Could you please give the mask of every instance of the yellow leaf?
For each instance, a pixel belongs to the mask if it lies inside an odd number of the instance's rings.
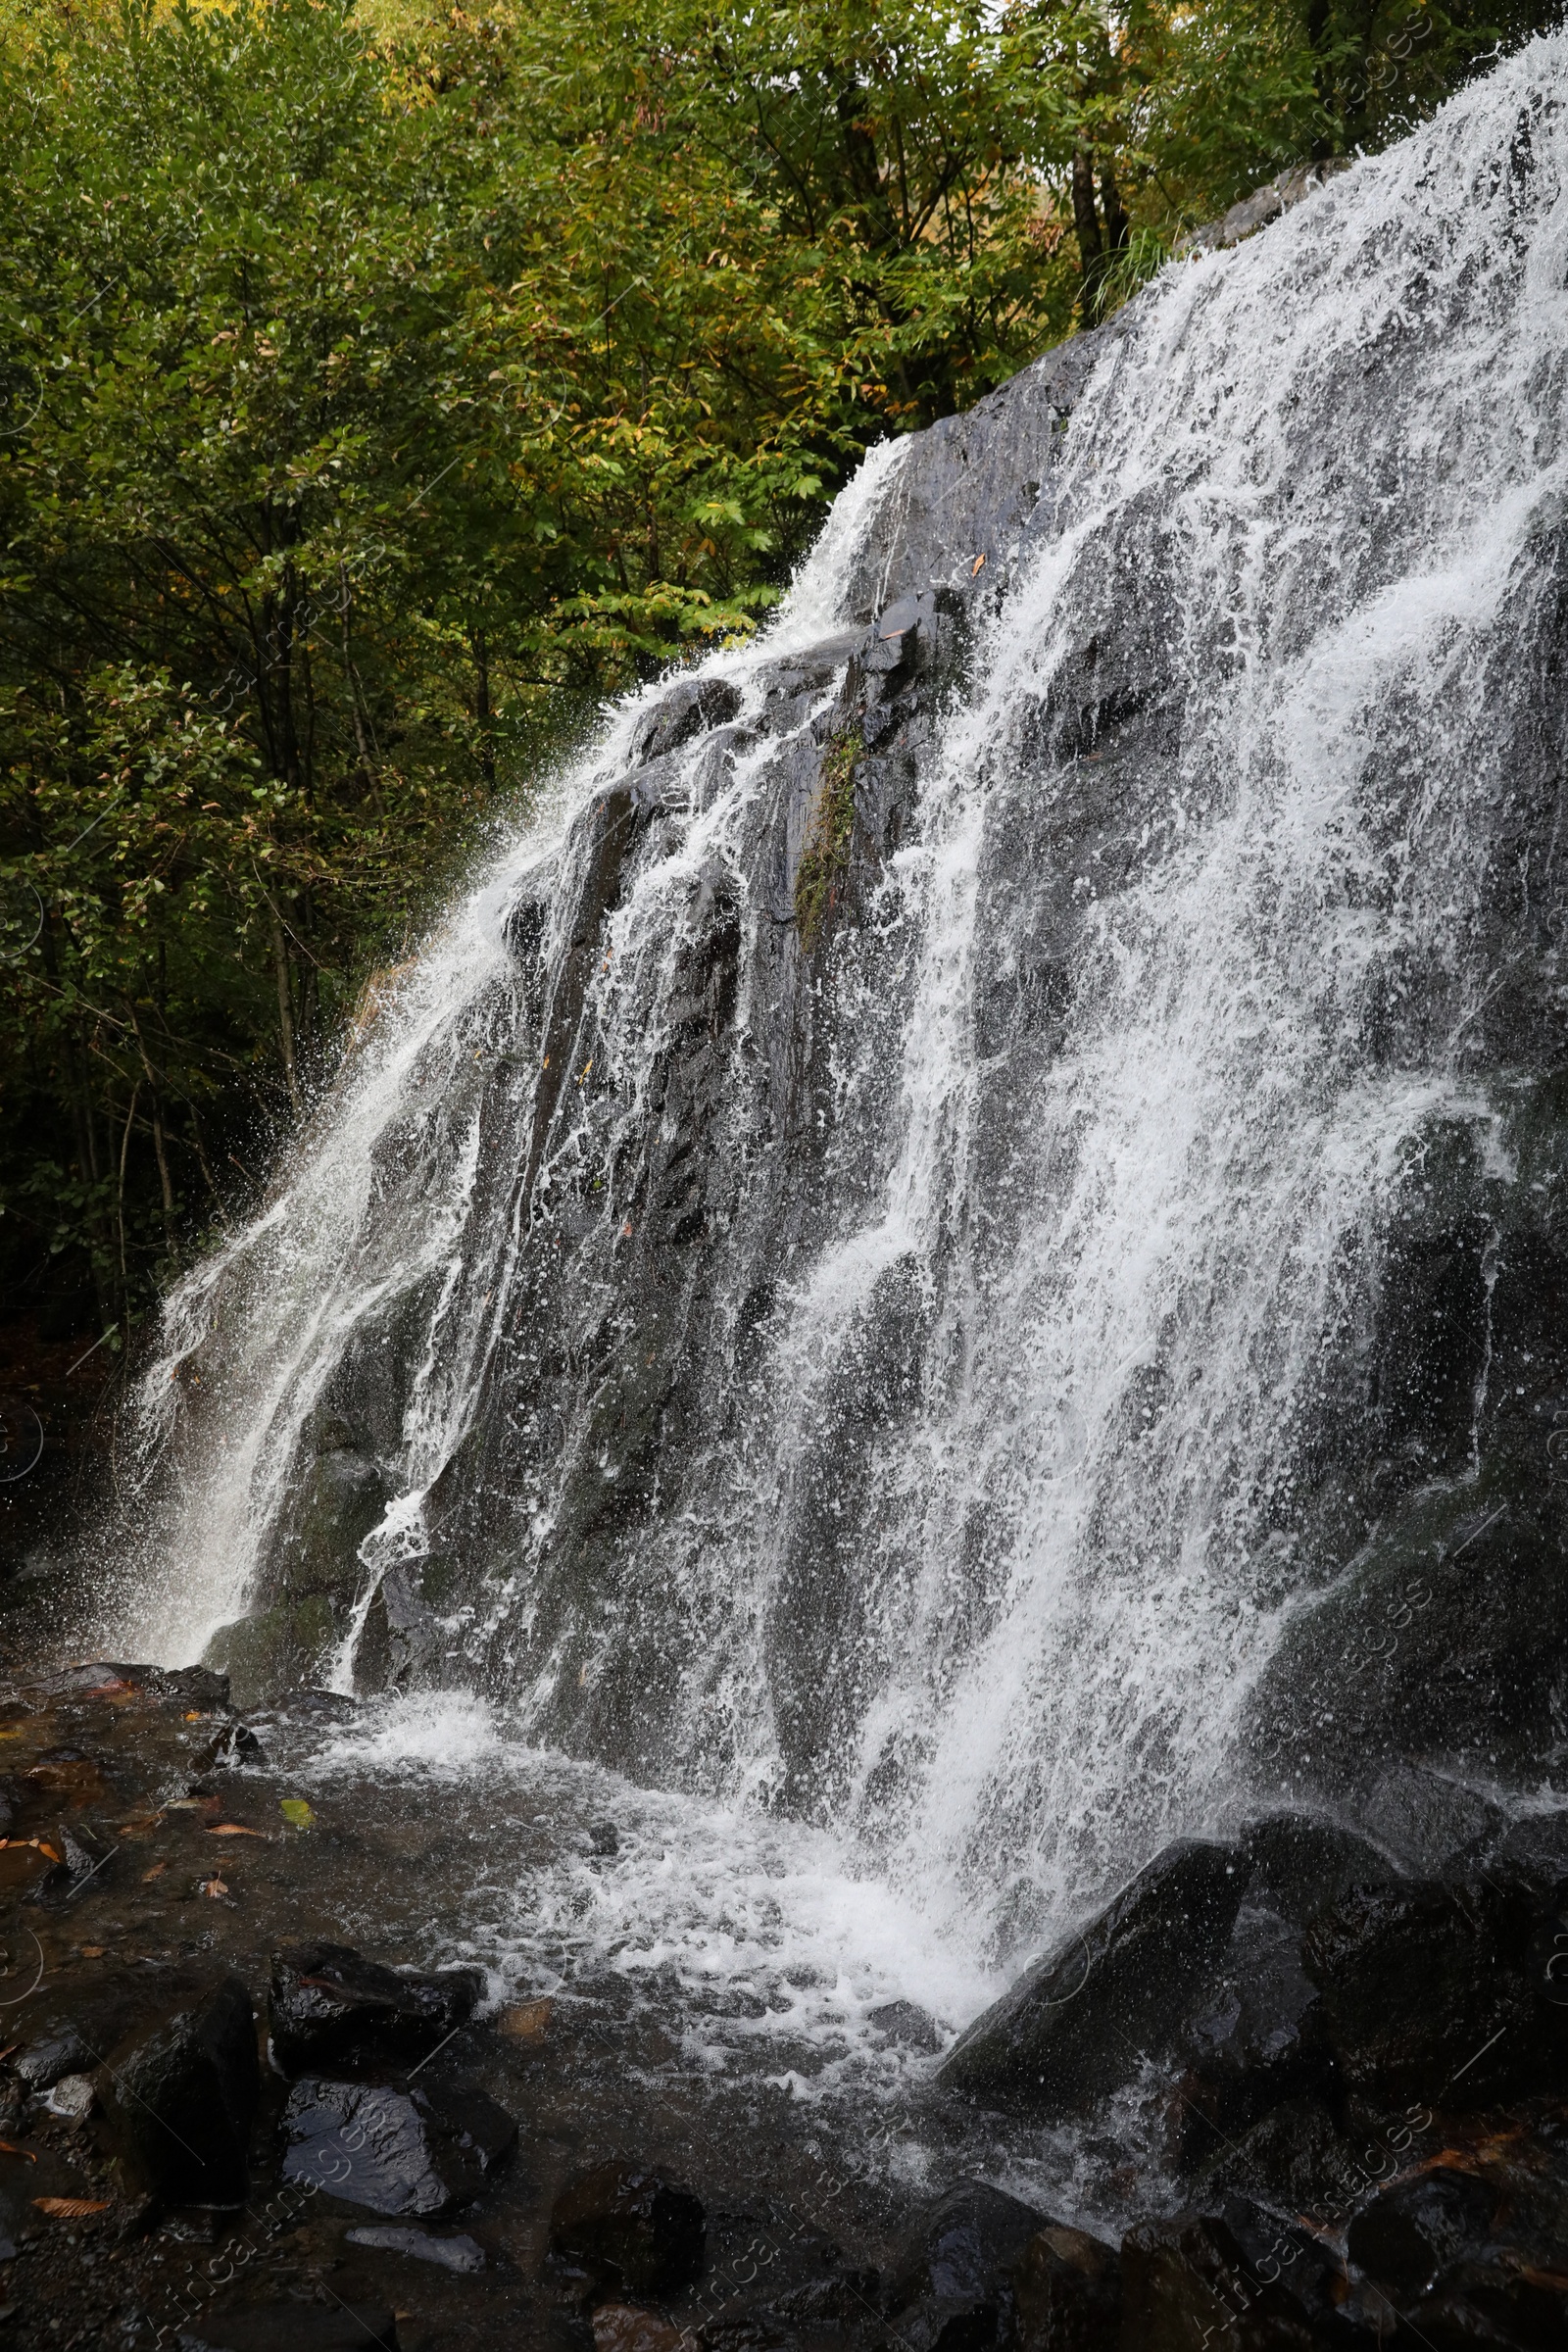
[[[311,1805],[303,1798],[292,1797],[279,1800],[279,1809],[285,1820],[290,1826],[300,1830],[309,1830],[315,1826],[317,1818]]]
[[[551,1997],[541,1997],[512,2006],[501,2012],[497,2022],[500,2032],[509,2037],[523,2040],[536,2040],[542,2038],[548,2028],[555,2004]]]

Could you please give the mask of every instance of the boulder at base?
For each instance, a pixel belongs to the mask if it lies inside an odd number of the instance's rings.
[[[1080,2230],[1053,2223],[1037,2231],[1013,2269],[1014,2325],[1017,2352],[1111,2352],[1119,2338],[1121,2316],[1121,2265],[1117,2251]]]
[[[424,1976],[395,1972],[348,1947],[319,1942],[284,1948],[273,1956],[270,1991],[270,2032],[273,2054],[286,2074],[338,2065],[368,2047],[386,2048],[411,2057],[425,2055],[471,2016],[484,1987],[481,1973],[471,1969],[451,1969]]]
[[[391,2216],[438,2218],[478,2193],[486,2177],[510,2150],[516,2137],[514,2122],[483,2094],[435,2092],[379,2083],[332,2082],[307,2078],[294,2085],[284,2110],[283,2127],[288,2143],[282,2174],[349,2203]]]
[[[235,1976],[224,1976],[204,1992],[172,2000],[117,2045],[95,2080],[112,2139],[156,2194],[172,2204],[219,2207],[242,2205],[247,2195],[249,2147],[260,2088],[254,2011],[246,1987]]]
[[[924,2219],[896,2275],[887,2300],[897,2320],[897,2340],[913,2352],[937,2352],[961,2343],[968,2352],[984,2352],[1011,2341],[1013,2328],[1012,2270],[1047,2219],[1040,2211],[985,2183],[965,2180],[941,2198]]]
[[[1166,1846],[1090,1925],[1032,1966],[959,2039],[938,2073],[949,2088],[977,2099],[1049,2117],[1080,2109],[1133,2076],[1145,2055],[1162,2047],[1179,2031],[1192,1990],[1217,1963],[1230,1938],[1249,1875],[1238,1847],[1185,1838]]]

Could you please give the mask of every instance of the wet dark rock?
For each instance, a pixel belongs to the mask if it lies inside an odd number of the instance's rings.
[[[1121,2265],[1118,2251],[1082,2230],[1053,2222],[1036,2232],[1019,2257],[1012,2271],[1015,2352],[1109,2352],[1118,2340],[1121,2319]]]
[[[650,762],[673,753],[701,733],[734,719],[741,709],[741,695],[731,683],[718,677],[677,681],[640,723],[633,740],[633,755],[640,762]]]
[[[148,2021],[130,2031],[111,2051],[95,2079],[111,2140],[147,2187],[170,2204],[233,2207],[244,2202],[248,2185],[248,2154],[260,2088],[255,2018],[249,1994],[237,1977],[224,1976],[204,1992],[169,2001]]]
[[[345,2242],[378,2251],[395,2252],[463,2275],[476,2274],[485,2268],[484,2251],[472,2237],[459,2233],[439,2235],[416,2228],[393,2225],[379,2225],[352,2229],[345,2233]]]
[[[1353,1892],[1313,1923],[1302,1946],[1306,1971],[1321,1991],[1317,2026],[1341,2082],[1355,2092],[1396,2103],[1417,2099],[1460,2108],[1482,2104],[1509,2085],[1529,2082],[1534,2057],[1530,2029],[1534,2008],[1507,1932],[1509,1924],[1486,1887],[1457,1888],[1436,1882]]]
[[[1348,2151],[1344,2132],[1323,2099],[1309,2095],[1287,2099],[1235,2138],[1223,2137],[1200,2173],[1198,2184],[1204,2198],[1231,2190],[1251,2193],[1287,2213],[1321,2213],[1342,2201]]]
[[[1126,2234],[1122,2244],[1123,2342],[1131,2352],[1200,2352],[1218,2341],[1231,2352],[1305,2352],[1337,2343],[1372,2349],[1378,2337],[1344,2312],[1336,2300],[1334,2267],[1324,2250],[1284,2221],[1233,2198],[1223,2212],[1190,2212],[1140,2225]]]
[[[290,2301],[216,2314],[178,2330],[173,2339],[183,2352],[400,2352],[396,2322],[390,2310],[348,2306],[340,2302],[326,2310]]]
[[[62,1857],[33,1888],[29,1900],[45,1909],[64,1909],[91,1880],[105,1885],[118,1876],[121,1858],[115,1841],[81,1823],[74,1829],[62,1822],[54,1834]]]
[[[1523,1957],[1523,1974],[1539,2007],[1557,2014],[1538,2020],[1551,2041],[1554,2053],[1559,2052],[1568,2011],[1568,1877],[1536,1909]],[[1561,2065],[1552,2078],[1554,2084],[1561,2084]]]
[[[359,1701],[351,1695],[333,1690],[307,1688],[289,1693],[283,1711],[310,1720],[343,1723],[354,1721],[359,1711]]]
[[[881,2280],[878,2273],[870,2269],[843,2268],[808,2278],[773,2296],[767,2310],[787,2327],[801,2329],[808,2338],[817,2331],[828,2330],[843,2333],[858,2330],[877,2315]]]
[[[962,2035],[938,2071],[944,2085],[973,2097],[1045,2115],[1064,2114],[1086,2104],[1135,2074],[1143,2057],[1164,2047],[1179,2031],[1195,1989],[1211,1975],[1231,1935],[1247,1884],[1247,1866],[1238,1847],[1181,1839],[1166,1847],[1097,1918],[1037,1963]]]
[[[1486,1859],[1489,1872],[1504,1880],[1512,1880],[1545,1894],[1568,1881],[1568,1808],[1529,1816],[1515,1823],[1492,1845]]]
[[[1431,1756],[1436,1770],[1533,1776],[1560,1740],[1562,1664],[1568,1649],[1568,1580],[1563,1579],[1559,1504],[1552,1490],[1489,1503],[1456,1479],[1452,1487],[1420,1494],[1388,1514],[1384,1526],[1350,1570],[1293,1619],[1248,1701],[1249,1737],[1263,1768],[1283,1767],[1353,1804],[1366,1798],[1386,1768]],[[1479,1373],[1492,1327],[1478,1271],[1479,1318],[1444,1348],[1456,1390]],[[1469,1440],[1467,1402],[1450,1438],[1456,1473]],[[1507,1433],[1507,1445],[1528,1454],[1524,1432]],[[1396,1270],[1389,1279],[1390,1300],[1401,1298]]]
[[[705,2260],[707,2226],[703,2205],[692,2192],[658,2174],[619,2160],[600,2165],[567,2185],[557,2198],[550,2222],[550,2254],[560,2269],[630,2295],[668,2296],[699,2277]]]
[[[933,583],[950,584],[961,595],[988,595],[1013,559],[1050,520],[1053,442],[1094,368],[1126,330],[1120,313],[1102,329],[1065,342],[993,395],[914,438],[901,466],[893,529],[873,535],[857,568],[849,599],[869,616],[875,603],[927,591]]]
[[[1238,1841],[1248,1876],[1247,1906],[1274,1912],[1301,1927],[1353,1887],[1389,1885],[1398,1874],[1387,1857],[1365,1838],[1332,1821],[1300,1812],[1283,1811],[1263,1816],[1249,1827]]]
[[[1038,2210],[983,2182],[961,2181],[931,2208],[898,2266],[886,2299],[902,2339],[915,2352],[981,2352],[1008,2342],[1013,2323],[1013,2269],[1047,2220]]]
[[[1401,1761],[1383,1773],[1357,1809],[1366,1829],[1417,1875],[1435,1874],[1469,1846],[1502,1836],[1508,1819],[1495,1804],[1446,1774]]]
[[[1386,2189],[1351,2221],[1346,2244],[1350,2262],[1399,2298],[1414,2298],[1429,2290],[1447,2267],[1484,2247],[1491,2236],[1498,2201],[1494,2190],[1475,2176],[1446,2167],[1424,2172]]]
[[[437,2219],[474,2196],[516,2140],[515,2123],[482,2093],[455,2094],[378,2082],[345,2082],[307,2078],[294,2085],[284,2108],[282,2126],[287,2145],[282,2169],[285,2179],[306,2182],[345,2202],[389,2215]]]
[[[1434,2292],[1420,2300],[1411,2316],[1411,2328],[1434,2352],[1558,2352],[1568,2334],[1568,2292],[1559,2258],[1548,2266],[1523,2264],[1506,2248],[1499,2253],[1455,2263],[1443,2277]]]
[[[590,1826],[589,1836],[591,1847],[596,1854],[606,1858],[615,1856],[619,1850],[619,1835],[615,1823],[607,1820]]]
[[[66,1670],[62,1675],[50,1679],[46,1687],[52,1690],[89,1694],[106,1690],[122,1697],[127,1690],[140,1691],[152,1700],[187,1711],[222,1714],[230,1709],[229,1677],[203,1664],[171,1670],[144,1663],[95,1661]]]
[[[201,1771],[221,1771],[261,1765],[266,1761],[265,1750],[256,1734],[245,1724],[237,1722],[225,1728],[197,1761]]]
[[[1276,1913],[1246,1908],[1240,1913],[1222,1969],[1198,1997],[1179,2042],[1185,2071],[1176,2087],[1173,2149],[1183,2170],[1202,2161],[1218,2141],[1235,2137],[1269,2108],[1309,2087],[1326,2072],[1321,2051],[1310,2035],[1319,1991],[1303,1967],[1300,1931]]]
[[[285,2074],[338,2063],[367,2051],[393,2050],[414,2058],[426,2054],[471,2017],[485,1986],[480,1971],[457,1968],[422,1976],[398,1973],[344,1946],[324,1942],[284,1948],[273,1957],[269,1997],[270,2037],[274,2058]]]
[[[941,2029],[926,2011],[913,2002],[901,1999],[866,2012],[866,2023],[887,2036],[891,2042],[923,2054],[934,2054],[940,2050],[945,2038]]]
[[[22,2030],[22,2045],[9,2064],[29,2090],[45,2091],[66,2075],[92,2071],[138,2023],[149,2023],[172,2002],[210,1989],[213,1972],[198,1965],[139,1963],[129,1966],[112,1964],[96,1967],[65,1982],[45,1982],[38,2004]]]

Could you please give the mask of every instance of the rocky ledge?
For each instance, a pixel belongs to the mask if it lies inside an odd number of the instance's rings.
[[[764,2138],[755,2105],[565,1999],[500,2000],[486,1972],[366,1949],[342,1929],[375,1913],[388,1850],[410,1870],[409,1820],[429,1808],[398,1791],[384,1823],[278,1793],[267,1753],[284,1719],[239,1719],[220,1676],[96,1662],[12,1689],[0,1710],[8,2025],[0,2074],[0,2343],[233,2352],[428,2352],[524,2344],[623,2352],[1200,2352],[1207,2346],[1380,2345],[1401,2326],[1433,2352],[1558,2346],[1568,2318],[1568,1810],[1448,1821],[1465,1838],[1420,1871],[1334,1821],[1284,1811],[1168,1848],[956,2039],[906,2001],[871,2022],[906,2054],[902,2106],[858,2117],[826,2158],[822,2119],[775,2097]],[[1147,2151],[1120,2212],[1054,2214],[1002,2187],[1044,2127],[1106,2132]],[[307,1691],[294,1713],[330,1723],[354,1702]],[[467,1834],[444,1817],[424,1830],[435,1847]],[[612,1858],[615,1828],[599,1823],[588,1846]]]

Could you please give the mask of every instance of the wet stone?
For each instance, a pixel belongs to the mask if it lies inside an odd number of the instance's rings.
[[[712,677],[677,682],[638,724],[633,740],[633,757],[642,763],[668,756],[706,730],[735,719],[742,704],[739,691],[727,681]]]
[[[1069,2114],[1135,2075],[1144,2057],[1171,2041],[1200,1986],[1211,1978],[1230,1937],[1247,1885],[1247,1866],[1238,1848],[1200,1840],[1178,1840],[1167,1846],[1087,1926],[1034,1965],[967,2030],[943,2063],[939,2078],[948,2087],[978,2099],[1046,2116]]]
[[[1419,1881],[1379,1891],[1355,1891],[1312,1924],[1303,1942],[1304,1965],[1321,1991],[1320,2030],[1342,2084],[1359,2094],[1394,2102],[1426,2099],[1466,2107],[1484,2103],[1509,2082],[1529,2080],[1532,2003],[1489,1889]]]
[[[1524,2266],[1506,2248],[1498,2255],[1458,2262],[1444,2275],[1433,2294],[1420,2300],[1411,2316],[1411,2328],[1434,2352],[1481,2352],[1482,2347],[1502,2347],[1508,2352],[1557,2352],[1568,2337],[1568,2289],[1558,2261],[1557,2267]]]
[[[1513,1825],[1493,1848],[1488,1865],[1493,1874],[1505,1880],[1515,1880],[1544,1893],[1568,1883],[1568,1807],[1528,1817]]]
[[[504,2161],[515,2140],[515,2124],[496,2104],[479,2092],[450,2093],[385,2084],[305,2079],[292,2088],[281,2120],[288,2144],[282,2167],[284,2179],[305,2183],[345,2202],[387,2215],[441,2218],[478,2193],[488,2174]]]
[[[913,2352],[977,2352],[1008,2342],[1013,2319],[1013,2269],[1047,2220],[1038,2210],[980,2181],[963,2181],[932,2207],[899,2266],[888,2298],[901,2336]]]
[[[1129,2230],[1122,2243],[1123,2343],[1139,2352],[1200,2352],[1222,2344],[1227,2352],[1319,2352],[1336,2343],[1371,2352],[1379,2338],[1335,2304],[1329,2259],[1305,2248],[1299,2232],[1261,2215],[1244,2246],[1228,2214],[1190,2211]]]
[[[1350,2224],[1347,2243],[1349,2259],[1359,2269],[1399,2297],[1414,2297],[1429,2290],[1448,2266],[1487,2247],[1497,2208],[1497,2196],[1481,2179],[1445,2167],[1396,2183],[1376,2197]]]
[[[1346,2156],[1345,2138],[1324,2101],[1311,2095],[1284,2101],[1237,2138],[1222,2140],[1199,2176],[1200,2186],[1217,2194],[1226,2188],[1246,2188],[1290,2212],[1319,2212],[1333,2202]]]
[[[355,2228],[344,2234],[347,2243],[375,2250],[398,2253],[462,2275],[476,2274],[485,2268],[484,2251],[472,2237],[460,2233],[438,2236],[418,2229],[394,2225]]]
[[[1083,2231],[1060,2224],[1049,2224],[1029,2240],[1012,2271],[1015,2352],[1110,2352],[1118,2338],[1121,2317],[1121,2266],[1118,2251]]]
[[[689,2190],[653,2172],[619,2160],[600,2165],[571,2182],[558,2197],[551,2218],[550,2254],[560,2270],[596,2283],[612,2285],[627,2295],[670,2295],[696,2278],[703,2269],[708,2225],[701,2201]]]
[[[909,2000],[897,2000],[867,2012],[866,2023],[886,2035],[891,2042],[923,2054],[934,2054],[941,2049],[944,2037],[941,2029],[925,2010]]]
[[[285,2073],[337,2064],[366,2050],[386,2049],[415,2058],[428,2053],[472,2016],[485,1984],[479,1971],[456,1969],[425,1976],[404,1975],[366,1958],[350,1947],[322,1942],[284,1948],[273,1957],[269,2002],[270,2035],[273,2056]]]
[[[254,2011],[245,1985],[234,1976],[225,1976],[204,1993],[175,2000],[118,2043],[95,2078],[110,2138],[148,2188],[173,2205],[226,2206],[243,2204],[247,2191],[249,2140],[260,2093]]]
[[[1249,1827],[1238,1842],[1248,1876],[1247,1906],[1271,1911],[1301,1927],[1356,1887],[1387,1886],[1399,1875],[1386,1857],[1366,1838],[1332,1822],[1301,1812],[1281,1812],[1263,1816]]]

